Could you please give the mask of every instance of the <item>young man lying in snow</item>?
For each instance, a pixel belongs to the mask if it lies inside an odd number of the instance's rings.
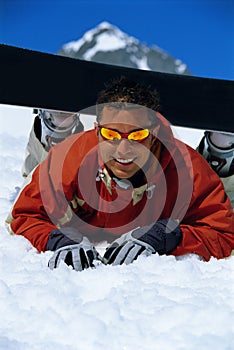
[[[234,213],[219,176],[212,170],[206,160],[196,151],[174,138],[168,122],[159,112],[159,98],[157,93],[144,86],[122,77],[108,86],[100,94],[97,100],[97,120],[94,129],[71,136],[51,149],[46,159],[32,172],[14,205],[10,216],[7,221],[11,232],[26,237],[40,251],[50,250],[55,252],[48,263],[51,269],[58,267],[61,261],[73,266],[76,271],[94,266],[94,259],[100,259],[103,263],[116,265],[132,263],[139,255],[168,254],[179,256],[190,253],[196,254],[208,262],[211,256],[222,258],[230,256],[234,247]],[[98,254],[94,244],[106,240],[109,244],[103,257]]]

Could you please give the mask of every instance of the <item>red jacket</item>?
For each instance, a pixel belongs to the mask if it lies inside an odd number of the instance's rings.
[[[99,153],[96,132],[92,130],[72,136],[63,142],[52,148],[47,158],[34,171],[28,182],[22,190],[13,208],[10,228],[13,233],[25,236],[40,251],[44,251],[51,231],[57,228],[67,226],[76,228],[95,242],[103,240],[112,241],[118,236],[140,226],[150,224],[160,219],[171,217],[179,221],[183,236],[182,243],[171,253],[176,256],[194,252],[207,260],[212,256],[219,258],[228,257],[234,248],[234,214],[230,202],[225,193],[221,181],[199,153],[174,138],[166,121],[161,117],[161,126],[158,138],[161,142],[156,141],[151,150],[153,154],[157,156],[158,161],[152,156],[145,170],[147,184],[135,189],[123,189],[110,177],[103,165]]]

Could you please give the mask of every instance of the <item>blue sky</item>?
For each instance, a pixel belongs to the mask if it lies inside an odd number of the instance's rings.
[[[117,26],[127,34],[133,36],[148,46],[157,45],[176,58],[180,59],[187,64],[191,72],[197,76],[234,80],[234,0],[187,0],[181,1],[173,0],[115,1],[109,0],[103,1],[87,0],[89,1],[53,0],[0,0],[0,43],[16,46],[33,50],[55,54],[64,43],[78,39],[88,30],[96,26],[103,21],[107,21]]]

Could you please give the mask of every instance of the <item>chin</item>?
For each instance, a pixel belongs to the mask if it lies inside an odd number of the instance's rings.
[[[112,172],[114,175],[115,176],[121,179],[127,179],[132,177],[136,172],[137,171],[133,172],[126,172],[118,170],[112,170]]]

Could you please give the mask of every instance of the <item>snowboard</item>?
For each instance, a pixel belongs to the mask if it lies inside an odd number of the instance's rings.
[[[156,72],[81,60],[10,46],[1,44],[0,49],[0,75],[1,79],[0,90],[0,103],[12,105],[77,112],[89,108],[89,114],[95,114],[95,102],[99,91],[105,88],[105,83],[122,76],[124,76],[149,86],[153,89],[157,89],[159,93],[161,102],[161,112],[169,121],[172,125],[185,127],[228,132],[234,132],[234,81]]]

